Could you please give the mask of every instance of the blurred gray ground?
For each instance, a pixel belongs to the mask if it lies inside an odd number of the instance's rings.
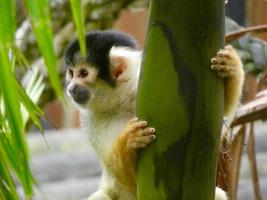
[[[31,165],[37,185],[35,200],[79,200],[88,197],[92,192],[96,190],[99,180],[101,172],[97,159],[93,151],[88,144],[88,139],[87,135],[76,129],[68,129],[70,130],[50,131],[46,133],[45,137],[49,146],[48,147],[43,136],[38,133],[33,133],[29,134],[28,141],[32,155],[32,160]],[[267,123],[257,123],[256,130],[256,136],[257,158],[260,180],[260,184],[263,195],[263,200],[267,200]],[[252,182],[250,178],[250,173],[248,165],[247,155],[245,154],[242,160],[242,169],[240,178],[239,191],[238,195],[240,200],[254,200]]]

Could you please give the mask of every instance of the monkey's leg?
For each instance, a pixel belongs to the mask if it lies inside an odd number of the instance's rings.
[[[90,195],[90,197],[86,200],[109,200],[118,199],[119,194],[120,190],[120,186],[118,186],[118,184],[116,180],[114,180],[114,176],[113,178],[106,170],[106,168],[104,165],[102,172],[102,174],[100,184],[97,191]]]
[[[211,69],[215,70],[220,77],[224,78],[225,84],[225,90],[224,111],[224,115],[227,116],[233,114],[237,107],[241,96],[244,79],[244,72],[242,64],[242,62],[234,49],[231,45],[227,45],[224,49],[220,49],[215,57],[211,59]]]
[[[111,151],[107,159],[107,166],[110,170],[111,173],[115,176],[118,181],[122,186],[124,188],[134,194],[136,194],[136,170],[137,150],[145,147],[149,144],[156,138],[155,133],[155,129],[148,126],[147,121],[140,121],[136,118],[129,121],[117,140],[113,146]]]

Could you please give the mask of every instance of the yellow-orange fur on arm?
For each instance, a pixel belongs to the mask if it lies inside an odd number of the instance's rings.
[[[241,60],[234,49],[231,45],[227,45],[224,49],[220,49],[217,53],[217,54],[211,61],[212,65],[211,68],[217,72],[218,76],[224,78],[225,93],[224,106],[224,116],[231,116],[235,111],[239,103],[242,92],[242,89],[244,81],[244,73],[242,64]]]
[[[157,137],[153,134],[155,133],[155,128],[148,127],[147,121],[140,121],[136,118],[132,118],[134,119],[130,120],[122,132],[120,133],[118,138],[113,145],[111,150],[105,159],[107,170],[116,177],[117,181],[122,185],[122,187],[136,195],[136,186],[137,168],[136,170],[137,150],[143,148],[153,141]]]
[[[231,115],[236,109],[240,101],[240,98],[242,93],[242,89],[244,81],[244,75],[243,66],[241,61],[235,50],[230,46],[225,47],[227,48],[232,52],[231,55],[233,58],[231,63],[234,67],[234,69],[231,75],[231,76],[225,78],[225,100],[224,115],[227,116]]]
[[[113,146],[111,151],[107,157],[106,160],[107,168],[116,178],[121,185],[127,190],[133,193],[136,193],[136,166],[137,152],[133,149],[127,147],[128,134],[122,134]]]

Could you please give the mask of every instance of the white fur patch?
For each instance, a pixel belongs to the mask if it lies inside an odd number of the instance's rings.
[[[121,59],[124,63],[125,61],[126,69],[123,73],[122,76],[123,81],[124,80],[128,80],[132,78],[134,76],[139,76],[140,68],[141,64],[141,60],[142,52],[140,51],[133,50],[129,48],[123,47],[117,47],[113,46],[110,51],[110,61],[111,65],[116,65],[116,62]]]
[[[222,188],[216,187],[215,194],[215,200],[227,200],[228,198],[226,192],[221,189]]]

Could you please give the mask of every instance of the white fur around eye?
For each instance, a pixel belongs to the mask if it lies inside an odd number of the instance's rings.
[[[68,69],[66,73],[65,79],[66,81],[70,81],[72,79],[73,75],[74,74],[70,74],[72,73],[69,71],[73,69]]]
[[[81,64],[76,66],[71,69],[73,72],[73,76],[71,75],[69,71],[67,71],[66,76],[66,81],[70,81],[82,84],[83,85],[91,84],[95,82],[97,77],[98,72],[96,68],[94,67],[89,66],[86,64]],[[87,73],[87,75],[85,76],[80,76],[81,71],[83,71],[84,69]]]

